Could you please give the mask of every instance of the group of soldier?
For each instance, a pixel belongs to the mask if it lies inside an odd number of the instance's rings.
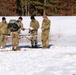
[[[23,27],[23,23],[22,22],[23,18],[20,16],[18,19],[19,23],[18,21],[18,26],[20,27],[17,31],[13,32],[9,31],[11,30],[7,28],[8,24],[5,17],[2,17],[2,22],[0,22],[0,48],[5,48],[6,44],[6,39],[8,34],[9,35],[11,32],[12,34],[12,50],[15,51],[20,50],[19,45],[20,33],[22,29],[23,31],[27,29]],[[50,26],[50,21],[46,15],[45,13],[43,16],[42,26],[41,29],[42,30],[41,37],[42,44],[42,48],[48,48],[49,44],[49,40]],[[31,45],[32,48],[38,48],[38,43],[37,38],[38,30],[40,26],[38,21],[36,20],[34,15],[33,14],[30,18],[31,20],[29,30],[29,32],[32,37],[30,37]]]

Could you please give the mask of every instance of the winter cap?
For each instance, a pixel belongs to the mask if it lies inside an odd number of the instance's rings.
[[[19,19],[23,20],[23,18],[21,16],[17,19]]]
[[[30,19],[35,19],[34,15],[32,15]]]
[[[6,20],[6,18],[4,17],[2,17],[2,20]]]

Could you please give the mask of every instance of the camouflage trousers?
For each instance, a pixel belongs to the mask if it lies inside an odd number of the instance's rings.
[[[5,48],[6,44],[6,35],[1,34],[0,37],[0,46],[2,46],[2,48]]]
[[[41,35],[42,45],[43,48],[48,48],[49,44],[49,31],[43,31]]]
[[[31,39],[31,46],[33,47],[37,47],[37,32],[32,33],[30,34],[31,36],[30,41]]]
[[[15,47],[17,48],[19,44],[19,33],[17,32],[12,32],[12,48]]]

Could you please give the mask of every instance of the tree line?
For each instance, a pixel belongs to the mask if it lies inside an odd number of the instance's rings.
[[[26,16],[35,15],[40,16],[44,13],[45,13],[49,16],[76,16],[76,1],[74,0],[0,0],[0,16]]]

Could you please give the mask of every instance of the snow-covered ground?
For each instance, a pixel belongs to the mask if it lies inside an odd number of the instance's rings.
[[[0,75],[71,75],[76,74],[76,47],[67,47],[57,46],[53,46],[49,49],[27,49],[29,48],[25,49],[21,49],[21,51],[12,51],[0,52]],[[25,50],[27,51],[24,51]]]
[[[51,21],[50,39],[50,43],[52,46],[48,49],[40,49],[42,48],[37,49],[25,48],[21,48],[21,51],[6,51],[11,49],[11,47],[6,47],[2,53],[2,51],[0,48],[0,75],[76,75],[76,16],[62,16],[54,17],[56,16],[52,17],[50,16],[49,18]],[[23,45],[23,46],[25,45],[29,45],[30,43],[31,42],[27,39],[25,38],[21,38],[23,39],[20,39],[20,46]],[[29,27],[30,17],[22,17],[24,18],[23,22],[25,26],[25,28],[28,28]],[[38,38],[39,44],[41,44],[41,40],[40,36],[41,38],[40,32],[41,34],[41,29],[39,29],[39,34]],[[42,17],[36,17],[36,19],[40,22],[40,26],[41,28]],[[9,20],[10,18],[17,19],[18,17],[6,17],[9,22]],[[22,32],[22,34],[29,33],[25,31],[26,32]],[[10,44],[12,43],[7,41],[8,43],[6,44]],[[0,19],[1,21],[1,16]],[[9,38],[8,40],[10,40]]]

